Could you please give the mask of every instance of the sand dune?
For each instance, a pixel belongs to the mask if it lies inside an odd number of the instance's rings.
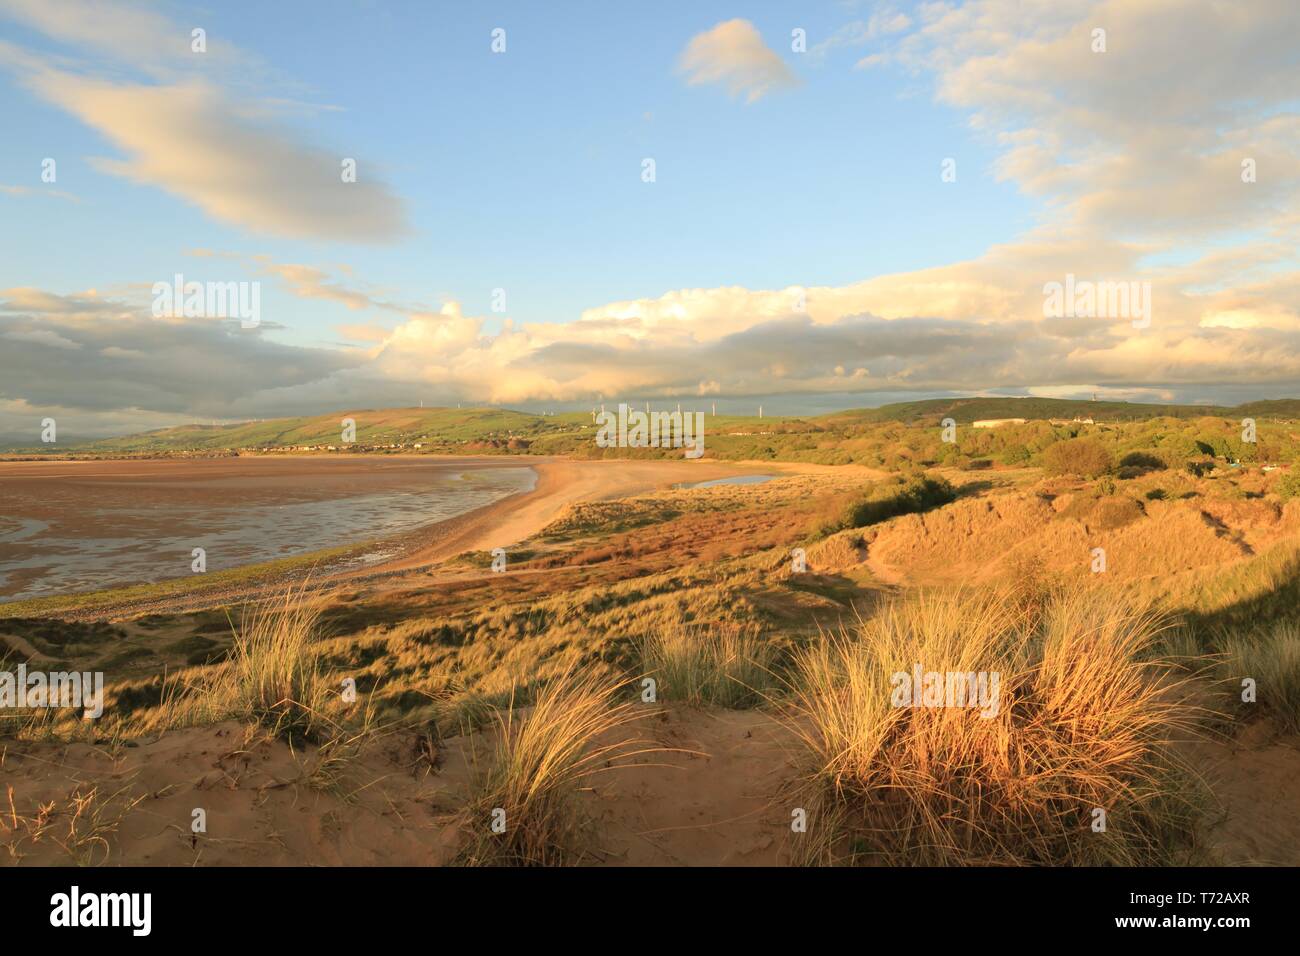
[[[0,765],[14,804],[0,816],[0,849],[9,864],[212,865],[442,865],[451,861],[460,842],[456,820],[481,739],[452,738],[429,750],[427,740],[408,733],[379,739],[326,786],[315,778],[320,752],[250,733],[236,721],[178,731],[117,751],[81,743],[32,745],[5,753]],[[597,775],[580,796],[580,807],[596,830],[582,862],[589,865],[777,865],[788,862],[791,810],[784,786],[794,775],[789,732],[768,713],[667,707],[634,724],[632,734],[661,750]],[[1260,724],[1236,744],[1205,742],[1196,745],[1198,767],[1213,782],[1223,810],[1207,821],[1210,844],[1226,865],[1300,865],[1300,753]],[[194,810],[206,814],[206,833],[193,832]],[[69,821],[79,801],[85,805],[79,823]],[[41,805],[54,807],[41,829]]]

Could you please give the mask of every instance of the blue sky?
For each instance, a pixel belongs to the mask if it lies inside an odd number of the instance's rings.
[[[360,162],[360,176],[382,178],[408,202],[411,237],[384,245],[270,239],[211,221],[202,211],[159,190],[105,177],[83,158],[115,154],[111,143],[11,81],[0,86],[0,106],[12,132],[0,145],[0,182],[36,181],[44,155],[60,157],[59,185],[82,201],[48,204],[23,227],[27,240],[0,264],[0,285],[32,285],[67,293],[182,272],[203,280],[203,267],[183,254],[195,247],[268,254],[278,261],[346,261],[372,285],[408,302],[459,300],[467,311],[489,313],[491,289],[506,288],[509,315],[523,321],[565,321],[604,301],[653,296],[680,287],[832,285],[969,257],[1024,230],[1033,206],[1010,184],[992,180],[990,145],[971,134],[961,113],[933,103],[922,83],[900,71],[870,73],[849,69],[864,47],[815,53],[816,46],[862,14],[840,3],[747,5],[746,13],[803,84],[744,105],[720,88],[689,87],[673,67],[687,39],[734,14],[734,5],[567,4],[561,17],[537,4],[460,4],[328,2],[222,6],[174,10],[177,23],[203,25],[212,48],[229,42],[273,65],[266,93],[325,107],[297,120],[313,143]],[[300,340],[333,341],[331,324],[348,318],[346,309],[275,295],[276,317]],[[940,183],[939,162],[949,156],[959,159],[959,183]],[[21,28],[13,36],[51,54],[62,47]],[[812,53],[789,52],[793,28],[805,28]],[[506,28],[506,54],[490,53],[490,31]],[[657,182],[641,182],[641,160],[655,158]],[[110,240],[129,222],[129,242]]]
[[[99,0],[0,0],[0,340],[0,435],[57,412],[98,433],[200,418],[233,419],[425,401],[575,407],[603,398],[731,401],[793,411],[973,392],[1212,402],[1300,393],[1300,273],[1297,268],[1300,121],[1294,108],[1300,11],[1285,0],[1264,0],[1238,12],[1198,0],[957,0],[933,3],[452,4],[355,2],[186,4]],[[260,282],[263,324],[249,331],[222,317],[161,318],[149,312],[152,285],[181,272],[187,280]],[[1151,316],[1047,314],[1045,288],[1068,277],[1149,287]],[[344,156],[358,160],[358,182],[344,185],[336,174]],[[44,158],[58,160],[57,183],[41,182]],[[206,30],[207,51],[191,51],[193,28]],[[945,158],[956,160],[956,182],[940,178]],[[490,49],[495,28],[505,29],[505,53]],[[644,159],[655,160],[655,182],[642,181]],[[506,311],[493,311],[493,290],[505,290]],[[793,30],[805,31],[806,51],[792,49]]]

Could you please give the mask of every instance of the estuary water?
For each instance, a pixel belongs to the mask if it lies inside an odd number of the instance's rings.
[[[486,458],[458,459],[360,455],[307,457],[277,456],[146,461],[0,462],[0,602],[151,582],[193,574],[194,549],[202,548],[210,572],[391,536],[464,513],[535,486],[536,472],[515,460]]]

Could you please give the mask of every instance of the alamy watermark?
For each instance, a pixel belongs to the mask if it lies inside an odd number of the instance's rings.
[[[252,329],[261,324],[260,281],[201,282],[195,281],[186,282],[182,274],[176,273],[172,282],[155,282],[150,290],[153,296],[152,313],[155,317],[216,318],[238,318],[242,329]]]
[[[1095,318],[1130,319],[1134,328],[1148,328],[1151,324],[1152,314],[1151,283],[1147,281],[1105,281],[1077,280],[1072,272],[1065,276],[1065,283],[1050,281],[1043,286],[1043,314],[1045,318]]]
[[[596,444],[603,448],[685,448],[684,457],[694,460],[702,457],[705,449],[703,412],[667,412],[633,411],[625,404],[619,404],[617,413],[601,411],[596,419],[598,426]]]
[[[151,930],[151,913],[152,895],[148,892],[124,892],[120,893],[98,892],[83,892],[74,884],[67,893],[56,893],[50,899],[51,911],[49,919],[50,926],[58,928],[93,927],[117,927],[130,928],[135,937],[149,936]]]
[[[103,714],[103,672],[54,672],[28,671],[25,664],[19,664],[16,672],[0,671],[0,708],[32,708],[71,707],[82,708],[84,719],[96,719]]]
[[[921,664],[917,662],[911,672],[900,671],[891,675],[890,681],[892,688],[891,703],[893,707],[958,708],[978,708],[981,718],[988,719],[996,716],[999,710],[1000,672],[924,671]]]

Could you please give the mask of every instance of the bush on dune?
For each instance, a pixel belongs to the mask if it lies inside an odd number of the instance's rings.
[[[1043,459],[1045,472],[1049,475],[1071,475],[1089,479],[1108,474],[1114,470],[1114,462],[1110,451],[1098,440],[1091,438],[1074,438],[1051,445],[1044,452]]]
[[[1167,468],[1167,462],[1153,451],[1132,451],[1123,456],[1119,464],[1123,467],[1145,470],[1163,470]]]
[[[1276,485],[1276,491],[1284,501],[1293,499],[1300,498],[1300,471],[1292,471],[1279,479]],[[1295,468],[1300,466],[1292,466]]]
[[[883,481],[873,486],[863,495],[848,502],[834,518],[821,522],[816,532],[817,536],[824,537],[842,530],[868,526],[905,514],[923,512],[955,501],[956,494],[952,486],[945,478],[919,474],[911,478]]]

